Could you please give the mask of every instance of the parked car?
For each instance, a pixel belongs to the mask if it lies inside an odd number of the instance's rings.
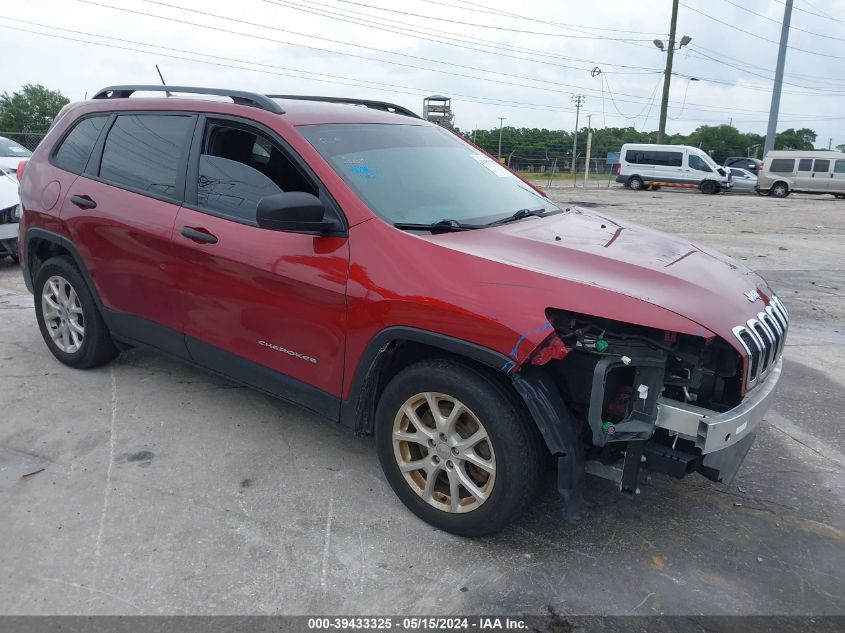
[[[471,143],[395,104],[341,98],[280,96],[202,88],[168,87],[189,98],[129,98],[137,91],[163,91],[162,86],[116,86],[65,109],[22,173],[21,253],[25,283],[34,294],[36,318],[46,346],[61,363],[82,369],[103,365],[131,346],[150,347],[294,402],[362,434],[372,434],[387,482],[411,511],[440,529],[470,537],[495,532],[526,509],[551,458],[570,521],[584,515],[583,489],[586,471],[610,478],[626,493],[636,494],[650,471],[681,477],[693,472],[728,483],[739,469],[778,385],[788,324],[788,312],[765,281],[738,262],[679,238],[580,208],[563,208]],[[229,96],[235,103],[205,100],[193,93]]]
[[[0,167],[0,258],[10,257],[17,262],[18,256],[18,227],[21,211],[19,196],[18,192],[19,184],[15,176]]]
[[[732,186],[730,174],[723,168],[719,166],[703,151],[695,147],[675,145],[625,144],[621,149],[616,181],[633,190],[641,190],[648,187],[665,187],[698,188],[702,193],[716,194]]]
[[[763,161],[755,158],[739,157],[728,157],[724,162],[724,167],[727,168],[735,167],[744,169],[752,173],[756,176],[763,165]]]
[[[816,194],[830,194],[840,199],[845,198],[845,153],[833,151],[818,150],[816,151],[771,151],[766,155],[764,166],[758,179],[757,191],[762,195],[770,195],[774,197],[783,198],[794,192]]]
[[[20,162],[29,158],[32,154],[32,152],[18,143],[10,139],[0,136],[0,168],[1,168],[14,174],[17,170]]]
[[[757,175],[748,170],[731,166],[729,169],[732,177],[732,191],[747,193],[752,193],[756,190],[758,179]]]

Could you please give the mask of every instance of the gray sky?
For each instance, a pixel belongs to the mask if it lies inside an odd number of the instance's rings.
[[[584,94],[594,127],[634,125],[637,129],[657,129],[660,94],[658,84],[665,57],[651,42],[656,38],[667,39],[670,0],[604,0],[595,3],[545,0],[520,3],[509,0],[246,0],[28,0],[3,3],[0,17],[1,90],[12,92],[26,83],[41,83],[75,100],[113,83],[159,83],[153,64],[159,64],[168,83],[238,88],[264,92],[338,95],[394,101],[421,112],[422,97],[436,93],[452,96],[457,125],[463,129],[498,127],[498,116],[506,117],[505,125],[571,129],[574,125],[573,94]],[[667,131],[688,133],[700,124],[732,123],[741,130],[765,133],[783,4],[778,0],[681,0],[678,34],[692,36],[692,44],[676,54]],[[779,128],[809,127],[819,132],[818,145],[845,143],[845,0],[796,0]],[[596,66],[603,74],[590,76]]]

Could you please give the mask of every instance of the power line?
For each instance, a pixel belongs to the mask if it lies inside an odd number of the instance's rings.
[[[493,80],[482,77],[438,69],[391,60],[386,60],[353,53],[347,53],[276,39],[224,28],[218,25],[210,26],[166,16],[110,5],[89,0],[77,0],[83,3],[133,14],[154,18],[218,32],[223,32],[239,36],[314,50],[327,53],[417,69],[481,81],[490,82],[524,88],[570,95],[570,91],[498,80]],[[703,104],[690,103],[691,109],[706,112],[722,112],[721,108]],[[224,16],[206,13],[191,9],[181,9],[181,7],[174,7],[188,12],[209,15],[216,19],[233,20]],[[558,82],[545,82],[556,85],[581,90],[580,86]],[[757,114],[765,111],[736,108],[733,111]],[[272,30],[283,30],[273,26],[253,25]],[[620,100],[619,101],[640,105],[643,101]],[[624,96],[642,99],[639,95],[632,95],[625,93],[617,93]],[[155,0],[145,0],[155,4],[166,4]],[[485,69],[466,67],[485,72],[490,72]],[[540,82],[542,81],[527,77],[528,81]],[[434,59],[435,63],[450,64],[450,62],[440,62]],[[493,72],[505,76],[510,76],[505,73]],[[595,88],[586,90],[596,92]]]
[[[689,10],[694,12],[716,22],[747,35],[774,44],[778,46],[779,42],[759,35],[745,29],[740,28],[733,25],[692,7],[685,3],[681,2],[680,4]],[[840,56],[789,46],[789,49],[809,54],[835,59],[845,59],[845,56]]]
[[[532,31],[475,23],[451,19],[440,16],[431,16],[395,9],[389,9],[352,0],[334,0],[337,2],[395,14],[399,14],[424,19],[450,23],[465,26],[534,35],[556,37],[562,37],[576,39],[592,39],[605,40],[609,39],[613,40],[633,42],[646,42],[651,40],[646,39],[628,38],[611,38],[601,35],[572,35],[556,33]]]
[[[646,35],[659,35],[663,34],[659,32],[639,31],[635,31],[627,29],[620,29],[572,24],[566,24],[545,19],[533,18],[529,16],[512,13],[503,10],[490,7],[474,2],[467,0],[458,0],[464,4],[476,7],[475,12],[483,13],[507,17],[570,29],[578,28],[602,31],[619,32]],[[426,0],[429,4],[434,4],[462,10],[471,10],[458,6],[436,0]]]
[[[731,0],[722,0],[725,2],[741,10],[773,23],[780,25],[781,21],[767,16],[743,6]],[[813,36],[836,40],[845,42],[845,38],[844,38],[818,33],[792,25],[791,24],[790,30],[806,33]]]
[[[822,18],[841,23],[845,23],[843,21],[837,18],[831,16],[825,13],[807,1],[806,3],[810,6],[819,11],[819,13],[815,13],[799,7],[793,7],[795,11],[799,11],[810,15]],[[783,6],[786,3],[782,0],[774,0]]]

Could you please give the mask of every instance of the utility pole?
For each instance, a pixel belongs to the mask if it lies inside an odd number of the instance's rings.
[[[586,152],[585,156],[586,158],[585,166],[584,183],[585,187],[587,186],[589,177],[589,173],[591,154],[592,135],[591,120],[591,115],[587,115],[588,121],[588,132]]]
[[[662,97],[657,142],[659,144],[663,143],[665,132],[667,116],[674,53],[678,11],[679,5],[679,0],[673,0],[668,46]]]
[[[499,135],[498,152],[498,158],[499,162],[501,162],[501,158],[502,134],[502,130],[503,122],[505,119],[505,117],[498,117],[500,121]]]
[[[783,22],[778,54],[767,132],[763,154],[764,160],[767,153],[774,149],[779,112],[780,101],[782,88],[783,78],[793,4],[793,0],[785,0],[785,5]]]
[[[577,145],[580,110],[584,103],[586,98],[582,95],[574,95],[572,99],[576,107],[576,121],[575,125],[571,169],[571,173],[575,175],[576,169]]]

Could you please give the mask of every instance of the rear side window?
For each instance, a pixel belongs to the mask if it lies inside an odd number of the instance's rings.
[[[103,150],[99,175],[102,179],[119,186],[125,186],[143,193],[171,197],[175,196],[177,177],[182,156],[187,146],[189,135],[193,128],[193,116],[142,114],[138,115],[119,115],[108,133]]]
[[[845,174],[845,160],[837,160],[835,163],[834,172],[836,173],[840,173]]]
[[[64,170],[80,174],[85,168],[94,146],[107,120],[107,116],[96,116],[86,118],[78,122],[71,131],[64,139],[54,155],[54,164]]]
[[[798,171],[803,172],[808,172],[812,171],[813,160],[808,158],[806,159],[800,159],[799,164]]]
[[[827,173],[829,170],[831,161],[827,159],[816,159],[814,165],[813,171],[816,173]]]
[[[678,167],[682,166],[683,153],[671,151],[637,150],[628,150],[626,153],[626,162],[635,164],[667,166]]]
[[[795,159],[773,159],[770,166],[769,171],[777,173],[793,173],[795,166]]]

